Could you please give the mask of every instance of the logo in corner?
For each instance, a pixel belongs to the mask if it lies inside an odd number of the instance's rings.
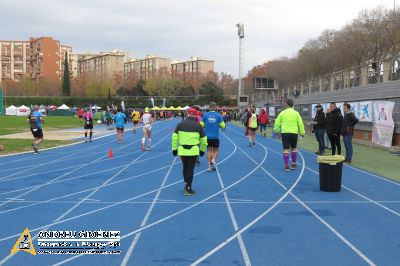
[[[28,228],[26,228],[23,233],[22,233],[13,247],[11,251],[11,255],[20,251],[24,251],[30,253],[30,254],[35,256],[36,254],[36,252],[34,246],[32,242],[32,238]]]

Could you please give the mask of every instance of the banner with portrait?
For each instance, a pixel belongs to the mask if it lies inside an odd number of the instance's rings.
[[[311,111],[311,115],[314,120],[315,117],[317,112],[316,108],[317,104],[312,104]]]
[[[275,107],[269,107],[269,108],[268,112],[269,110],[268,114],[269,112],[269,117],[275,117]]]
[[[360,122],[373,122],[373,102],[371,101],[363,101],[358,103],[358,108],[356,112],[355,113],[356,117],[358,118]]]
[[[374,117],[372,137],[372,143],[382,146],[387,147],[391,147],[392,143],[394,128],[394,122],[392,117],[394,106],[394,102],[384,101],[374,101]]]

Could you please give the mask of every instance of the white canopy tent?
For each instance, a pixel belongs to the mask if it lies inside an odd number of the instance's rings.
[[[19,116],[26,116],[30,115],[30,108],[26,107],[28,106],[23,105],[17,108],[17,111],[16,115]]]
[[[186,110],[190,108],[189,106],[186,106],[181,109]]]
[[[7,108],[6,109],[6,115],[15,115],[13,116],[17,115],[17,110],[18,108],[16,106],[12,105]]]
[[[59,107],[56,109],[65,110],[70,110],[70,108],[66,105],[64,104]]]
[[[102,109],[102,107],[95,105],[93,107],[92,105],[92,110],[95,110],[97,113],[97,111]]]

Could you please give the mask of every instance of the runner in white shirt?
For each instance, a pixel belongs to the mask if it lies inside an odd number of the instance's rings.
[[[149,108],[146,107],[145,109],[145,113],[143,114],[141,118],[141,122],[143,123],[143,135],[141,144],[141,148],[144,152],[145,148],[145,140],[147,136],[148,140],[147,150],[151,148],[151,135],[152,123],[153,121],[152,116],[149,112]]]

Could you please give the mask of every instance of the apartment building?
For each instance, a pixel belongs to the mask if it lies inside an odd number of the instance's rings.
[[[55,40],[51,37],[45,37],[35,38],[31,37],[28,41],[7,41],[0,40],[0,82],[7,80],[20,80],[24,77],[35,79],[41,79],[56,80],[61,78],[63,74],[64,66],[65,52],[71,63],[70,55],[72,54],[72,47],[60,44],[59,40]]]
[[[203,59],[198,57],[191,57],[190,60],[182,62],[175,62],[171,64],[171,72],[173,76],[186,78],[187,77],[195,78],[199,78],[211,72],[214,72],[214,61],[210,60]]]
[[[95,55],[89,54],[77,55],[78,62],[77,67],[78,75],[81,76],[93,75],[94,76],[103,79],[112,79],[115,75],[119,75],[122,77],[124,74],[124,64],[127,59],[127,54],[118,50],[114,50],[110,52],[100,52],[100,54]]]
[[[172,60],[171,59],[153,55],[148,55],[143,59],[134,59],[124,64],[124,74],[125,80],[129,80],[133,77],[141,79],[145,79],[151,76],[161,72],[166,73],[170,73]]]

